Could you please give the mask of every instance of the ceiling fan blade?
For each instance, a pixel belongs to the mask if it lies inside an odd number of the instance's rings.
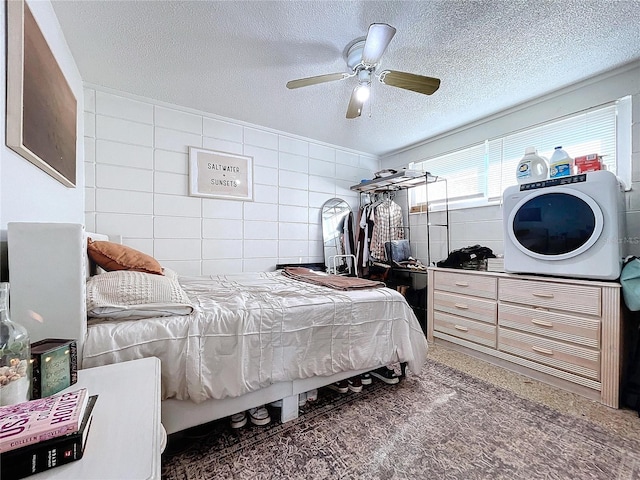
[[[292,89],[297,88],[323,83],[349,78],[351,75],[347,73],[335,73],[331,74],[328,74],[305,78],[290,81],[286,83],[287,88]]]
[[[385,70],[380,73],[378,78],[381,83],[392,86],[428,95],[432,94],[440,87],[440,79],[414,74],[397,71]]]
[[[378,63],[396,32],[396,29],[390,25],[374,23],[370,25],[362,54],[362,62],[366,65],[374,65]]]
[[[357,97],[357,93],[358,87],[355,87],[350,98],[350,99],[346,115],[346,118],[351,119],[359,117],[361,115],[363,104]]]

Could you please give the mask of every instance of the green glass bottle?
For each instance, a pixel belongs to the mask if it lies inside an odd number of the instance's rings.
[[[11,321],[9,313],[9,283],[3,281],[0,285],[0,406],[10,405],[30,400],[30,343],[27,331],[23,326]]]

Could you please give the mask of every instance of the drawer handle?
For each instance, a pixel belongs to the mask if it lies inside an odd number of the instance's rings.
[[[551,350],[540,347],[533,346],[530,348],[535,351],[544,354],[549,355],[553,355],[553,351]]]
[[[553,327],[553,323],[541,320],[535,319],[531,319],[531,322],[536,325],[547,327]]]
[[[454,325],[454,328],[460,331],[467,332],[468,330],[468,328],[463,326],[458,325]]]
[[[554,298],[554,294],[552,293],[539,293],[533,292],[532,294],[537,297],[544,298]]]
[[[469,286],[468,282],[460,281],[455,281],[455,285],[458,286],[463,287],[467,287]]]
[[[469,308],[467,305],[463,304],[461,304],[455,303],[454,305],[456,308],[465,310]]]

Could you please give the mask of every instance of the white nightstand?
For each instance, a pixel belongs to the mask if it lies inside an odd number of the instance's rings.
[[[160,399],[160,360],[153,357],[78,371],[78,382],[66,390],[86,387],[91,395],[99,394],[94,410],[94,415],[83,459],[28,477],[33,480],[44,479],[86,480],[161,479],[161,453],[166,443],[166,434],[161,424]]]

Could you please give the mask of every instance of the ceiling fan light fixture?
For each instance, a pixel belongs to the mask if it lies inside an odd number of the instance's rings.
[[[352,90],[346,114],[346,119],[353,119],[361,116],[363,104],[369,100],[372,77],[376,78],[383,84],[427,95],[433,94],[440,87],[440,79],[405,72],[390,70],[378,71],[382,56],[396,32],[395,28],[387,24],[379,23],[370,24],[367,37],[355,39],[345,48],[344,57],[351,72],[328,74],[294,80],[287,82],[287,88],[292,89],[323,83],[355,77],[359,83]]]
[[[363,103],[367,101],[370,95],[370,83],[364,83],[366,84],[361,84],[357,87],[356,94],[357,100],[361,103]]]

